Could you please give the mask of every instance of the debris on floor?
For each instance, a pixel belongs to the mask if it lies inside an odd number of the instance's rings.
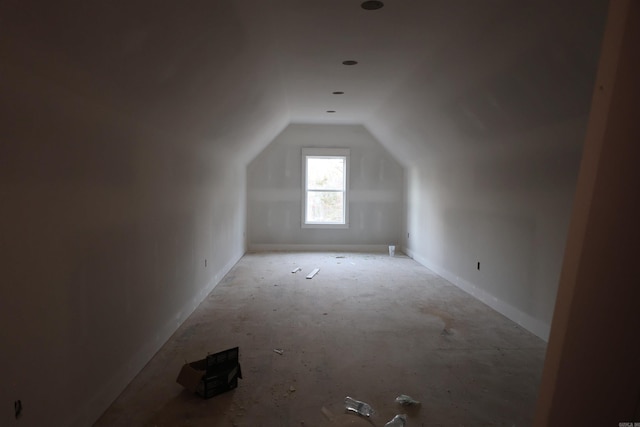
[[[274,352],[280,355],[283,355],[284,351],[283,349],[277,348],[272,350],[274,351]]]
[[[336,256],[337,259],[343,258],[347,258],[344,256]]]
[[[232,421],[243,427],[275,426],[300,427],[300,420],[308,427],[382,427],[397,414],[407,414],[407,427],[434,426],[438,424],[465,425],[533,425],[530,410],[537,396],[536,384],[543,369],[545,342],[521,329],[513,329],[510,321],[411,260],[377,255],[380,266],[360,254],[348,254],[345,259],[331,259],[341,253],[276,254],[247,254],[224,282],[227,286],[217,286],[212,293],[148,364],[95,427],[108,427],[122,425],[157,427],[198,425],[231,427]],[[206,400],[174,382],[183,364],[238,345],[244,347],[241,363],[246,381],[238,380],[238,388]],[[376,412],[369,418],[344,409],[344,396],[358,397],[371,405]],[[389,306],[389,300],[404,308],[401,316],[375,316]],[[403,406],[394,399],[404,393],[425,405]],[[400,330],[423,330],[425,339],[416,340]],[[316,264],[324,273],[318,279],[304,279]],[[331,420],[320,411],[323,405],[334,414]],[[445,326],[453,335],[439,336]],[[461,377],[476,380],[469,384],[458,381]],[[297,266],[301,267],[300,275],[290,273]],[[344,325],[358,325],[356,333]],[[245,410],[241,411],[234,403],[242,402]],[[514,350],[505,349],[505,342],[511,343]],[[465,349],[451,354],[451,347]],[[354,346],[352,353],[343,345]],[[269,347],[278,358],[268,354]],[[288,392],[292,384],[297,391]]]
[[[295,269],[290,272],[293,273],[294,273],[294,274],[302,270],[300,267],[296,267]]]
[[[327,408],[323,406],[321,409],[322,414],[327,418],[327,420],[331,422],[332,424],[335,420],[335,418],[332,412]]]
[[[395,398],[396,403],[398,403],[404,406],[408,406],[419,405],[421,404],[421,402],[416,400],[409,396],[404,394],[402,394]]]
[[[290,386],[289,388],[289,392],[292,393],[296,391],[296,388],[294,386]]]
[[[219,394],[236,388],[238,384],[238,379],[242,377],[241,368],[239,362],[239,348],[235,347],[224,351],[207,355],[206,358],[191,362],[183,365],[176,380],[175,381],[190,391],[195,393],[206,399],[213,397]]]
[[[404,427],[406,423],[406,415],[404,414],[400,414],[395,416],[390,421],[386,423],[384,427]]]
[[[365,402],[359,401],[348,396],[344,400],[346,411],[354,412],[365,417],[370,417],[374,412],[371,406]]]
[[[310,272],[306,277],[307,279],[311,279],[318,273],[320,269],[318,268],[316,268]]]

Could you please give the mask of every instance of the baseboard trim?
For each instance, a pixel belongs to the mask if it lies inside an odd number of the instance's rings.
[[[283,251],[342,251],[376,253],[388,253],[388,245],[354,245],[332,244],[249,244],[249,252]]]
[[[462,290],[469,294],[537,336],[548,343],[551,325],[541,321],[527,314],[515,307],[503,301],[474,284],[459,277],[445,269],[431,262],[417,253],[408,248],[402,247],[403,252],[416,261],[431,270]]]
[[[125,389],[132,380],[146,365],[184,322],[195,310],[238,262],[245,253],[237,253],[215,274],[209,282],[178,312],[171,316],[168,320],[151,339],[144,343],[140,349],[131,357],[126,365],[112,376],[111,380],[99,392],[92,396],[84,408],[79,408],[80,412],[76,414],[75,419],[64,425],[79,426],[93,425]]]

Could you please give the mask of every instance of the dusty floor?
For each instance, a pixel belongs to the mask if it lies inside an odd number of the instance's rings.
[[[544,342],[409,258],[379,254],[330,253],[259,253],[246,255],[172,337],[99,420],[95,426],[299,426],[360,425],[381,427],[397,413],[409,414],[407,426],[530,426],[545,353]],[[183,363],[238,345],[244,378],[236,390],[205,400],[188,392],[174,381]],[[344,415],[343,401],[346,395],[369,403],[377,413],[367,422],[355,415]],[[423,402],[418,408],[402,408],[393,401],[398,394],[407,394]],[[304,277],[316,266],[321,270],[312,280]],[[276,347],[285,350],[281,356],[273,351]],[[303,271],[290,273],[298,265]]]

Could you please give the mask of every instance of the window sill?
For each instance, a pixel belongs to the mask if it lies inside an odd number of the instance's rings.
[[[302,228],[326,229],[347,229],[349,228],[349,224],[325,224],[307,223],[303,223]]]

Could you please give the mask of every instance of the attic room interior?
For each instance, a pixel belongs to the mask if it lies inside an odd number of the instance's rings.
[[[0,247],[2,278],[0,285],[0,426],[382,426],[398,414],[406,414],[406,426],[509,425],[640,425],[639,281],[630,268],[640,255],[640,171],[636,164],[640,156],[640,3],[634,0],[484,1],[242,0],[38,2],[7,0],[0,3]],[[206,400],[175,382],[182,364],[237,345],[243,374],[236,388]],[[369,418],[344,409],[347,395],[371,405],[375,412]],[[407,407],[393,400],[404,393],[421,402]],[[332,166],[331,172],[314,172],[319,164]]]

